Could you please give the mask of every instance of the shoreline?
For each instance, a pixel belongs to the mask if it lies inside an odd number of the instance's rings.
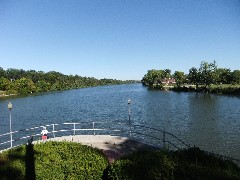
[[[8,95],[4,94],[0,94],[0,97],[6,97],[15,96],[19,94],[10,94]]]
[[[240,85],[238,85],[218,86],[214,85],[209,87],[201,87],[196,88],[196,86],[192,85],[187,85],[179,87],[173,86],[168,86],[156,87],[152,88],[148,86],[144,85],[150,89],[155,90],[166,90],[176,92],[188,92],[205,93],[215,94],[224,95],[229,95],[240,96]]]

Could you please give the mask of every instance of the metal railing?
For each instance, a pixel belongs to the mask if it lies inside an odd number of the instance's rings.
[[[3,134],[0,134],[0,150],[2,150],[12,148],[27,143],[30,138],[33,138],[33,140],[40,140],[41,138],[41,130],[45,127],[47,128],[48,132],[48,137],[51,138],[59,137],[64,136],[68,136],[73,135],[73,136],[81,134],[82,135],[122,135],[127,136],[127,127],[122,126],[124,125],[124,124],[120,122],[111,122],[115,125],[113,127],[112,124],[108,122],[81,122],[77,123],[73,122],[66,122],[68,123],[56,124],[50,124],[42,126],[33,127],[33,128],[24,129]],[[10,138],[11,133],[12,135],[12,141]]]
[[[173,134],[168,132],[164,130],[159,129],[148,126],[140,125],[133,125],[132,124],[133,128],[132,134],[136,134],[138,138],[140,136],[148,138],[154,139],[160,142],[162,144],[158,145],[158,146],[169,149],[178,150],[192,147],[188,144],[187,144],[179,138]],[[151,132],[149,133],[142,133],[144,132]]]
[[[132,125],[132,134],[136,134],[137,139],[139,139],[140,138],[144,141],[148,138],[155,140],[157,140],[155,142],[151,140],[150,142],[154,142],[154,144],[153,145],[161,148],[161,147],[168,150],[178,150],[191,148],[195,148],[195,146],[191,146],[191,145],[186,143],[175,135],[164,130],[159,129],[148,126],[140,125]],[[201,150],[204,151],[206,154],[211,155],[217,157],[221,159],[234,161],[235,162],[239,165],[240,165],[240,159],[237,159],[232,157],[219,154],[212,152],[207,151],[205,150]],[[142,137],[146,137],[146,138],[142,138],[141,137],[142,136]]]
[[[134,124],[128,125],[125,123],[120,122],[116,122],[110,121],[112,122],[68,122],[60,124],[50,124],[11,132],[3,134],[0,134],[0,151],[11,148],[27,143],[30,138],[35,141],[41,139],[41,131],[43,127],[46,127],[48,131],[48,137],[52,138],[64,136],[87,135],[115,135],[127,137],[140,141],[144,143],[152,145],[159,148],[164,148],[170,150],[177,150],[190,148],[191,146],[173,134],[159,128],[155,128],[148,126]],[[240,160],[226,156],[222,155],[216,154],[212,152],[204,151],[210,155],[214,155],[223,159],[231,160],[236,162],[240,165]],[[12,133],[12,142],[10,136]]]

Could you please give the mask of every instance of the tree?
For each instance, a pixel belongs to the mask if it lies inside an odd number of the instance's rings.
[[[36,91],[36,89],[35,85],[31,79],[26,78],[23,78],[19,79],[15,81],[14,82],[14,91],[15,89],[18,93],[23,94],[31,93]]]
[[[1,77],[0,80],[0,90],[5,91],[9,89],[10,87],[10,82],[7,78]]]
[[[148,86],[152,88],[157,85],[160,86],[163,84],[161,82],[164,77],[165,73],[164,70],[158,70],[152,69],[154,70],[148,70],[147,74],[145,74],[142,80],[142,82],[143,84]]]
[[[216,76],[215,76],[216,74],[215,73],[217,68],[215,60],[214,62],[209,64],[208,62],[202,61],[199,69],[200,76],[200,80],[201,84],[202,84],[206,87],[205,88],[210,85],[215,83]]]
[[[21,78],[25,76],[25,71],[21,69],[20,70],[18,69],[10,68],[6,70],[6,78],[10,79],[11,80],[16,80]]]
[[[45,80],[41,80],[36,83],[36,87],[38,92],[44,92],[49,90],[51,86],[50,83],[43,81]]]
[[[175,71],[174,75],[172,76],[175,78],[177,86],[180,87],[184,82],[186,78],[185,77],[184,72],[179,71]]]
[[[187,76],[189,83],[191,83],[195,85],[196,85],[196,87],[197,89],[200,81],[200,73],[198,69],[194,67],[192,67],[189,71],[188,78]]]
[[[6,74],[5,70],[1,67],[0,68],[0,77],[6,77]]]
[[[215,73],[215,82],[219,84],[230,84],[232,81],[232,74],[230,69],[224,68],[218,68]]]
[[[171,70],[169,69],[164,69],[164,78],[171,78]]]
[[[234,70],[232,73],[232,83],[236,84],[240,84],[240,70]]]

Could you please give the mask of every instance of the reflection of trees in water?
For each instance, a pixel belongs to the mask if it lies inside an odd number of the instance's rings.
[[[189,123],[189,137],[191,137],[190,141],[196,145],[209,150],[213,150],[215,151],[217,150],[219,146],[219,142],[221,142],[221,140],[219,136],[218,125],[217,120],[218,122],[218,114],[217,109],[218,103],[217,98],[215,95],[205,94],[200,94],[196,93],[191,96],[189,96],[189,116],[191,120]]]

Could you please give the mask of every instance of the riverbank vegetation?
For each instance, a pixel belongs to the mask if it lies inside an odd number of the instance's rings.
[[[11,68],[6,70],[0,67],[0,95],[20,94],[24,94],[38,92],[42,92],[60,90],[74,89],[86,87],[99,86],[105,85],[122,84],[132,83],[136,81],[125,81],[113,79],[98,79],[91,77],[84,77],[77,75],[65,75],[59,72],[51,71],[46,73],[41,71],[30,70],[26,71],[22,69],[15,69]]]
[[[124,156],[112,164],[108,164],[107,157],[101,152],[103,151],[91,147],[71,142],[50,142],[52,141],[38,144],[27,144],[4,152],[0,154],[0,179],[240,179],[240,168],[231,161],[218,158],[213,155],[205,153],[198,148],[191,148],[186,150],[172,151],[159,150],[155,151],[140,151]]]
[[[190,69],[188,74],[184,74],[184,72],[179,71],[175,71],[174,74],[171,74],[171,70],[167,69],[163,70],[149,70],[144,76],[141,81],[143,85],[147,86],[152,89],[171,89],[177,91],[189,91],[204,92],[224,94],[233,94],[240,95],[240,70],[235,70],[231,71],[230,69],[224,68],[218,68],[215,61],[210,63],[202,61],[199,68],[193,67]]]
[[[123,157],[122,159],[118,160],[110,167],[109,172],[109,179],[185,179],[240,179],[240,168],[235,164],[229,161],[218,158],[212,155],[209,155],[202,151],[198,148],[191,148],[186,150],[181,150],[173,152],[165,151],[147,151],[137,152],[128,156]]]

